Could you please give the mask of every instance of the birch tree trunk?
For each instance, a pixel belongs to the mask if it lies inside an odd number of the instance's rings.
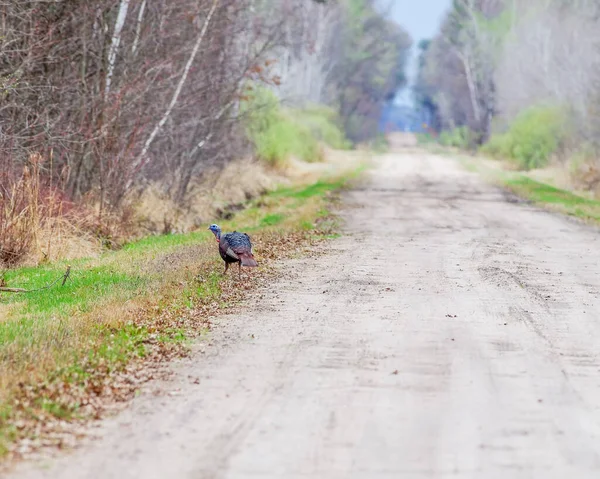
[[[116,64],[116,59],[121,39],[121,35],[125,22],[129,6],[130,0],[121,0],[114,29],[108,56],[108,69],[105,88],[105,96],[110,92],[112,78],[114,73],[114,69]]]
[[[140,39],[144,13],[146,8],[147,0],[143,0],[138,14],[136,29],[134,40],[132,47],[132,54],[135,56],[138,48]]]
[[[177,102],[187,78],[188,74],[208,29],[209,24],[219,3],[219,0],[214,0],[210,10],[206,18],[203,26],[198,36],[195,44],[186,64],[182,75],[178,83],[170,103],[159,122],[155,126],[145,143],[140,153],[133,164],[133,169],[136,170],[142,167],[147,161],[146,157],[149,149],[155,138],[164,126]]]
[[[473,72],[467,55],[459,51],[457,53],[464,67],[467,82],[469,93],[471,103],[475,120],[479,124],[481,121],[481,116],[479,104],[479,95],[477,87],[473,77]]]

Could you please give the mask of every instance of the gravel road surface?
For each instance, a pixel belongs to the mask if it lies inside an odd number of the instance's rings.
[[[149,387],[125,411],[104,423],[97,438],[73,453],[48,462],[21,465],[13,474],[15,478],[180,479],[355,479],[442,478],[579,479],[600,477],[600,283],[598,231],[519,202],[462,169],[451,159],[405,148],[379,158],[363,185],[344,195],[344,235],[322,247],[321,254],[284,263],[286,275],[268,288],[254,294],[243,312],[221,318],[206,351],[177,366],[174,381]]]

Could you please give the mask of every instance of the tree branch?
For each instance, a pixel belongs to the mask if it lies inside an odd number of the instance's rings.
[[[157,124],[146,141],[141,152],[136,159],[132,166],[134,170],[141,167],[145,164],[148,151],[152,143],[167,121],[178,100],[192,65],[207,31],[211,19],[219,3],[219,0],[214,0],[211,8],[206,18],[203,26],[188,60],[185,66],[184,71],[179,81],[169,105],[163,116]]]

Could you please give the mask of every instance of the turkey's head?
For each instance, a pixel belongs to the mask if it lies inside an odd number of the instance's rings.
[[[218,243],[220,240],[221,232],[221,228],[217,225],[215,224],[211,224],[208,229],[214,234],[217,241]]]

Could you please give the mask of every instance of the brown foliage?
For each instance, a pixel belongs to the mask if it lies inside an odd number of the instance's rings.
[[[368,15],[358,38],[352,38],[351,19],[341,15],[346,4],[330,2],[326,5],[298,0],[257,4],[251,0],[66,0],[59,2],[3,2],[0,6],[0,155],[0,241],[2,253],[0,263],[14,264],[35,250],[43,258],[49,254],[40,242],[39,228],[63,228],[86,231],[92,243],[99,239],[110,247],[119,243],[129,225],[120,226],[128,206],[151,185],[158,186],[162,197],[181,208],[188,204],[194,186],[233,159],[249,156],[249,142],[245,139],[241,103],[250,98],[251,85],[261,84],[276,91],[284,103],[292,96],[308,101],[342,104],[343,116],[358,129],[368,115],[373,130],[383,98],[395,89],[398,70],[396,46],[406,49],[408,41],[402,30],[378,16],[372,0],[363,0]],[[27,179],[33,154],[40,167],[34,171],[35,185]],[[366,53],[364,62],[350,62],[356,46]],[[77,219],[74,223],[64,223],[66,217]]]
[[[10,170],[5,169],[0,177],[0,265],[10,266],[19,263],[30,251],[34,247],[42,247],[39,243],[42,228],[46,225],[49,220],[62,215],[63,204],[57,191],[44,185],[41,180],[42,158],[38,155],[32,155],[19,176],[12,176]]]
[[[0,39],[3,55],[0,65],[0,98],[4,107],[0,110],[0,155],[13,158],[16,169],[20,169],[32,151],[54,159],[53,180],[63,179],[67,195],[76,200],[86,195],[98,203],[101,209],[118,204],[130,187],[148,178],[163,177],[175,189],[186,190],[186,178],[198,170],[199,164],[223,162],[239,144],[232,140],[234,129],[229,114],[248,67],[257,63],[243,52],[241,42],[255,42],[255,36],[246,26],[246,1],[220,0],[213,16],[207,21],[212,1],[156,1],[151,4],[144,0],[70,0],[61,3],[13,2],[4,5],[0,11],[4,31]],[[150,132],[164,113],[173,96],[174,85],[181,79],[193,46],[206,21],[206,35],[183,84],[181,94],[161,131],[141,162],[137,161]],[[210,137],[200,149],[193,147]]]

